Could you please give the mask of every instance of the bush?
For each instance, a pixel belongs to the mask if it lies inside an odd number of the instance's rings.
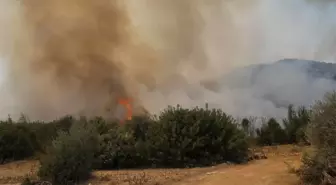
[[[284,130],[285,129],[282,129],[279,123],[273,118],[270,118],[267,123],[262,125],[261,128],[256,130],[258,136],[257,140],[258,144],[262,145],[266,145],[270,146],[272,145],[283,144],[287,143],[287,136]]]
[[[307,152],[303,160],[303,165],[301,171],[301,178],[303,182],[313,184],[320,184],[323,178],[323,172],[328,172],[327,165],[328,160],[336,157],[336,97],[336,92],[326,94],[323,100],[317,101],[313,108],[312,113],[311,122],[308,126],[307,132],[308,140],[311,144],[311,150]]]
[[[241,126],[241,128],[247,136],[247,141],[250,147],[252,147],[257,145],[256,132],[255,124],[257,120],[257,117],[250,116],[250,117],[242,119],[240,124]]]
[[[37,138],[38,142],[40,146],[41,152],[45,152],[46,151],[46,147],[50,145],[55,138],[57,137],[59,132],[61,131],[68,132],[72,124],[75,120],[73,117],[69,116],[65,116],[57,120],[55,120],[51,122],[43,123],[45,122],[35,122],[29,123],[29,125],[31,129],[35,134]]]
[[[3,163],[7,161],[20,160],[28,157],[32,157],[35,153],[44,152],[46,147],[50,145],[52,141],[57,135],[58,131],[62,130],[67,132],[70,126],[73,119],[72,117],[68,116],[55,121],[49,123],[37,122],[29,122],[27,116],[26,118],[23,114],[17,122],[15,122],[10,118],[6,121],[0,122],[0,163]]]
[[[307,126],[310,121],[311,112],[307,109],[304,107],[298,107],[296,111],[291,104],[288,108],[288,114],[287,119],[283,120],[284,125],[286,133],[288,137],[288,143],[292,144],[295,143],[308,143],[308,142],[305,136],[305,131]]]
[[[149,124],[152,124],[153,121],[148,117],[144,116],[145,117],[136,116],[138,117],[133,117],[133,119],[120,126],[119,124],[111,124],[109,129],[107,133],[102,135],[102,141],[100,155],[99,155],[101,163],[103,169],[135,168],[147,167],[151,167],[151,162],[149,154],[148,139],[147,135]]]
[[[103,142],[100,154],[100,158],[102,162],[103,168],[118,168],[151,167],[185,167],[209,165],[225,161],[238,162],[243,162],[247,160],[247,156],[248,146],[246,136],[243,131],[239,129],[234,119],[220,110],[213,109],[213,110],[195,108],[193,109],[186,109],[179,107],[175,108],[169,107],[162,112],[159,117],[135,117],[130,121],[124,125],[111,128],[108,133],[103,135]]]
[[[196,108],[192,109],[185,109],[178,106],[177,108],[170,107],[163,111],[158,120],[158,123],[152,126],[148,133],[150,151],[156,151],[151,153],[153,163],[160,165],[176,167],[207,165],[224,161],[241,162],[246,161],[248,147],[245,133],[239,129],[234,119],[220,110],[214,109],[212,110]]]
[[[40,162],[41,166],[38,172],[39,177],[43,180],[51,181],[54,184],[67,184],[73,184],[86,179],[90,176],[90,173],[97,161],[95,155],[99,148],[99,143],[98,134],[96,130],[95,126],[89,123],[85,120],[81,120],[75,123],[70,127],[69,133],[61,131],[56,139],[52,142],[52,146],[47,149],[47,154],[41,158]]]
[[[306,128],[310,122],[311,118],[311,110],[308,109],[302,106],[295,109],[291,104],[288,108],[287,118],[283,120],[283,128],[280,124],[275,118],[270,118],[267,122],[263,118],[263,123],[260,128],[256,129],[257,136],[256,139],[258,144],[263,146],[268,145],[291,144],[309,144],[308,140],[307,140],[305,132]],[[248,133],[249,125],[249,120],[244,119],[241,124],[244,131]]]
[[[4,122],[0,123],[0,164],[10,161],[15,160],[20,160],[29,157],[33,156],[33,155],[37,149],[38,150],[39,146],[37,141],[36,136],[29,128],[29,124],[15,124],[10,121],[8,122]]]
[[[326,160],[327,162],[327,157],[324,152],[320,151],[317,154],[317,151],[311,150],[305,152],[302,158],[302,162],[303,164],[301,167],[299,175],[300,175],[301,180],[305,183],[313,185],[320,185],[323,179],[323,173],[327,168]]]

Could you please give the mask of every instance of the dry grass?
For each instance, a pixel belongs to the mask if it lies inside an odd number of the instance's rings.
[[[129,170],[107,171],[97,171],[93,173],[93,177],[90,182],[93,184],[112,185],[116,184],[125,185],[154,185],[169,184],[175,182],[177,182],[189,177],[203,173],[209,170],[209,168],[194,168],[192,169],[157,169],[135,170]]]
[[[296,164],[292,162],[294,161],[284,161],[284,162],[287,167],[289,173],[294,174],[298,174],[300,169],[300,165],[297,165],[297,162]]]
[[[39,165],[37,161],[16,161],[18,162],[13,162],[8,164],[2,165],[0,165],[0,184],[14,184],[20,182],[22,182],[25,178],[29,177],[34,180],[37,179],[36,173]]]

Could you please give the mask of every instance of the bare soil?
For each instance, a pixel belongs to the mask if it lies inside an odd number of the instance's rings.
[[[294,185],[298,184],[298,177],[290,171],[300,166],[300,161],[302,148],[289,145],[284,146],[263,148],[263,150],[266,154],[268,159],[253,161],[245,165],[231,165],[223,164],[211,167],[186,169],[159,169],[137,170],[100,171],[93,172],[93,178],[85,184],[91,183],[91,185],[129,185],[223,185],[223,184],[238,185]],[[20,161],[2,165],[0,165],[0,185],[13,185],[19,184],[26,175],[33,177],[35,176],[38,165],[38,161]]]

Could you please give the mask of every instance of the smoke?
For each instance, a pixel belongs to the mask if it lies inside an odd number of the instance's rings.
[[[307,105],[331,89],[335,84],[329,80],[311,81],[301,68],[290,65],[275,66],[272,71],[261,72],[253,83],[240,77],[249,78],[249,70],[235,70],[253,64],[272,62],[284,58],[293,58],[335,61],[335,41],[336,5],[333,1],[283,0],[230,0],[192,0],[83,0],[25,0],[19,1],[1,0],[0,5],[0,40],[0,53],[2,57],[2,81],[1,99],[4,103],[0,106],[3,117],[8,114],[17,115],[22,112],[26,114],[32,119],[52,119],[65,114],[72,114],[112,116],[117,104],[117,98],[131,97],[135,103],[152,113],[157,113],[168,105],[180,104],[186,107],[209,103],[211,107],[217,107],[235,115],[284,116],[287,109],[269,100],[270,93],[275,100]]]
[[[160,70],[155,68],[158,63],[155,55],[149,54],[145,46],[138,44],[134,35],[129,28],[129,20],[125,9],[122,4],[116,1],[102,0],[98,1],[86,0],[55,0],[46,2],[42,0],[29,0],[21,2],[16,8],[20,8],[20,19],[13,25],[20,24],[25,29],[17,30],[20,37],[13,45],[12,49],[13,53],[7,67],[9,71],[10,89],[19,109],[30,117],[44,119],[50,119],[57,116],[67,114],[80,114],[89,116],[98,115],[106,116],[113,113],[117,99],[130,96],[136,96],[135,79],[150,79],[146,76],[154,75]],[[151,66],[150,72],[145,66]]]
[[[275,65],[270,69],[261,71],[253,83],[249,79],[251,70],[242,70],[236,71],[235,69],[253,64],[274,62],[284,58],[290,58],[309,59],[325,61],[335,61],[335,28],[336,24],[335,3],[331,1],[307,1],[301,0],[293,1],[287,0],[223,1],[210,0],[208,1],[192,1],[193,5],[187,6],[195,9],[182,9],[178,3],[170,1],[170,5],[160,4],[164,7],[170,7],[166,11],[162,10],[156,12],[148,11],[144,14],[137,14],[134,18],[145,36],[154,40],[150,42],[153,48],[165,48],[164,54],[170,54],[174,56],[175,52],[168,53],[174,49],[181,51],[185,42],[194,44],[194,50],[188,53],[188,58],[179,57],[174,61],[179,61],[180,68],[176,69],[182,77],[178,78],[170,78],[171,83],[165,84],[170,91],[169,95],[157,92],[144,92],[141,97],[144,101],[144,106],[152,112],[156,112],[169,104],[181,104],[187,106],[203,105],[207,102],[213,107],[221,108],[225,111],[238,116],[252,115],[257,116],[272,116],[281,117],[287,114],[286,104],[290,103],[309,106],[313,101],[322,97],[325,92],[335,88],[335,83],[328,79],[312,80],[302,67],[295,63],[291,65]],[[146,3],[140,2],[149,9],[155,9],[159,7],[152,2],[156,0],[147,0]],[[201,69],[195,66],[198,58],[206,58],[206,63]],[[197,39],[192,38],[194,25],[199,25],[198,30],[202,30]],[[178,37],[170,31],[169,37],[164,34],[168,28],[176,30]],[[192,20],[185,24],[186,19]],[[139,0],[137,7],[141,6]],[[197,53],[205,55],[200,57]],[[173,8],[171,4],[178,6]],[[190,15],[197,18],[192,19]],[[178,12],[183,12],[181,16]],[[158,36],[154,34],[163,34]]]

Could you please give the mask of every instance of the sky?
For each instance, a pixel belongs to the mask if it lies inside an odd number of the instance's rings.
[[[135,0],[119,1],[103,0],[99,1],[85,0],[51,0],[47,3],[42,0],[30,0],[25,3],[7,0],[1,0],[0,5],[0,45],[1,117],[23,113],[34,119],[53,119],[66,114],[103,115],[114,115],[106,112],[106,107],[114,109],[117,105],[114,100],[121,96],[132,97],[136,104],[143,107],[153,114],[158,113],[169,105],[181,104],[187,108],[208,103],[235,116],[255,115],[260,116],[285,116],[286,108],[279,108],[263,97],[271,92],[278,98],[297,103],[308,105],[334,87],[333,81],[309,81],[303,71],[289,66],[281,66],[273,72],[266,72],[253,87],[249,83],[244,89],[232,87],[225,83],[239,83],[235,77],[222,77],[238,68],[254,64],[271,63],[284,58],[294,58],[334,62],[336,55],[334,51],[336,34],[336,3],[332,1],[292,0],[175,0]],[[202,84],[205,81],[217,82],[219,91],[210,90]]]

